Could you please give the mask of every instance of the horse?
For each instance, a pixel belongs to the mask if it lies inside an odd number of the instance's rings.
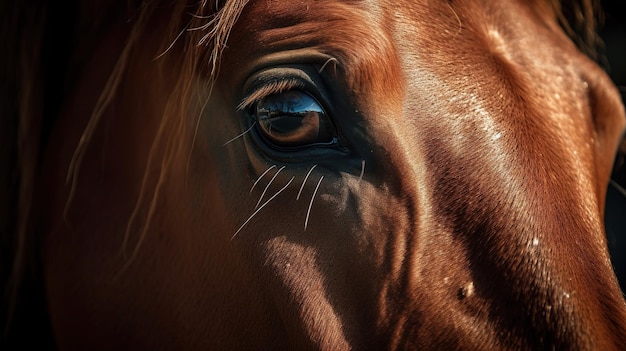
[[[595,5],[589,1],[511,0],[369,1],[307,0],[129,1],[124,3],[101,0],[89,2],[8,2],[3,5],[5,45],[3,95],[2,212],[3,345],[20,350],[35,345],[61,350],[160,349],[261,350],[538,350],[626,350],[626,303],[611,265],[603,221],[607,186],[618,142],[625,127],[624,109],[617,89],[596,60]]]

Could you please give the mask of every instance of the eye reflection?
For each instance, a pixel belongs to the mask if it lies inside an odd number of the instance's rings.
[[[317,145],[331,145],[336,143],[337,139],[334,127],[325,111],[315,99],[307,93],[297,90],[293,90],[268,96],[259,101],[256,105],[255,115],[259,131],[271,145],[282,148],[293,148]]]

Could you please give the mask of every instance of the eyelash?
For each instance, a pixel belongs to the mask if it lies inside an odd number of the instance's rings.
[[[252,107],[256,103],[273,94],[279,94],[286,91],[296,89],[305,89],[305,84],[298,79],[290,78],[284,78],[282,79],[277,79],[264,84],[261,84],[257,87],[242,100],[237,107],[237,110],[244,111]]]

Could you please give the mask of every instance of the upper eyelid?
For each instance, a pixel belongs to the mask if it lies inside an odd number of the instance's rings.
[[[257,87],[242,100],[237,107],[237,111],[243,111],[247,109],[255,103],[268,96],[273,94],[277,94],[294,89],[305,89],[305,84],[300,79],[294,78],[281,78],[279,79],[275,79],[269,82],[261,84]]]

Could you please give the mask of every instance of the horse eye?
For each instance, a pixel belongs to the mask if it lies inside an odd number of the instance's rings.
[[[302,91],[294,90],[270,95],[258,101],[253,107],[258,131],[272,147],[288,149],[320,145],[337,145],[337,135],[333,124],[320,104],[312,96]]]

